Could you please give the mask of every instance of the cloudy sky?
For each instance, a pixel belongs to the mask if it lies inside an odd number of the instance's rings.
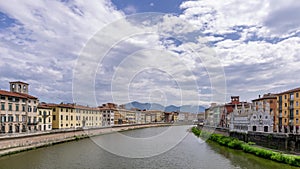
[[[221,1],[201,0],[197,1],[169,0],[97,0],[93,1],[67,0],[56,1],[52,0],[35,1],[31,0],[12,0],[8,2],[0,1],[0,88],[8,90],[8,81],[21,80],[30,84],[30,94],[39,97],[40,101],[53,102],[77,102],[83,104],[100,104],[108,102],[124,103],[135,100],[143,102],[156,102],[165,105],[198,104],[207,105],[211,102],[228,102],[231,95],[239,95],[242,100],[249,101],[256,98],[259,94],[280,92],[292,88],[299,87],[300,67],[300,19],[300,2],[296,0],[259,0],[245,1],[235,0]]]

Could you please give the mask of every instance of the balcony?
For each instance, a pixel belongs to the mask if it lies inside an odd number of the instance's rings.
[[[36,125],[40,122],[36,121],[34,122],[29,122],[26,124],[31,125]]]

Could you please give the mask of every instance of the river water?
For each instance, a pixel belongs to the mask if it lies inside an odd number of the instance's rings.
[[[194,136],[193,134],[186,131],[186,127],[181,126],[176,128],[176,132],[172,131],[174,135],[180,135],[181,131],[185,131],[187,135],[177,142],[163,137],[165,136],[160,134],[168,131],[168,127],[161,127],[141,129],[116,133],[93,137],[92,139],[85,139],[77,141],[59,144],[51,146],[0,158],[0,169],[32,169],[36,168],[47,169],[71,169],[75,168],[104,169],[139,169],[144,168],[155,169],[159,168],[168,169],[244,169],[296,169],[296,167],[292,167],[288,165],[282,164],[256,157],[252,155],[244,153],[240,151],[233,150],[214,144],[209,144]],[[124,139],[125,137],[130,138],[135,138],[140,142],[146,142],[140,145],[135,143],[136,147]],[[139,140],[141,138],[148,138],[146,137],[159,140],[159,142],[152,145],[145,145],[151,143],[145,139]],[[133,152],[141,153],[141,157],[134,157],[130,155],[135,153],[125,153],[129,148]],[[150,152],[149,157],[143,157],[145,151],[140,151],[136,149],[143,149],[141,146],[145,148],[146,152]],[[112,144],[118,144],[114,150],[109,146],[103,145],[108,142]],[[176,145],[164,149],[164,143]],[[125,147],[124,152],[113,151],[121,147]],[[158,154],[157,149],[163,150]],[[179,131],[181,127],[183,130]],[[161,140],[156,138],[163,138]]]

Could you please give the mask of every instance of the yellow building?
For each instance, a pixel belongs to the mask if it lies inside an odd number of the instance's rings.
[[[66,104],[60,103],[62,104],[48,104],[48,106],[52,107],[52,128],[55,129],[84,128],[94,128],[101,127],[102,125],[102,114],[99,108],[84,106],[73,104]]]
[[[38,122],[39,120],[38,126],[38,130],[41,131],[45,131],[52,130],[52,108],[46,104],[44,103],[42,103],[38,105]]]
[[[299,106],[300,100],[300,88],[297,88],[290,90],[280,93],[277,94],[277,116],[275,121],[278,121],[278,127],[280,132],[299,132],[299,128],[300,124],[299,121],[300,117],[299,113],[300,109],[300,104]]]
[[[150,122],[151,121],[152,122],[163,122],[164,120],[164,112],[159,110],[147,110],[142,112],[147,115],[145,116],[148,116],[148,119],[151,118]],[[150,120],[146,120],[147,121],[148,121]]]
[[[100,108],[84,106],[79,105],[75,105],[76,113],[76,120],[75,118],[76,123],[76,127],[90,128],[94,128],[101,127],[102,125],[102,114],[100,110]]]
[[[119,106],[115,112],[114,115],[114,124],[135,124],[136,122],[136,112],[133,110],[128,110],[123,107],[124,106]]]

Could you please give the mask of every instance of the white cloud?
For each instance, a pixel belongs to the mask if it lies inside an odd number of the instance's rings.
[[[88,3],[84,3],[80,1],[42,1],[36,2],[31,0],[25,1],[12,0],[10,3],[4,2],[0,3],[0,10],[10,18],[14,19],[14,23],[9,27],[0,30],[1,46],[0,54],[1,58],[0,70],[4,73],[0,81],[17,80],[23,80],[31,83],[31,94],[37,95],[48,92],[48,98],[44,97],[48,99],[55,95],[55,91],[58,87],[61,91],[62,100],[71,100],[72,76],[73,67],[77,57],[81,49],[90,37],[107,24],[113,21],[123,17],[122,13],[114,9],[110,1],[92,1]],[[39,87],[41,85],[46,86],[46,90]],[[38,88],[35,91],[34,87]],[[62,94],[64,91],[66,95]]]

